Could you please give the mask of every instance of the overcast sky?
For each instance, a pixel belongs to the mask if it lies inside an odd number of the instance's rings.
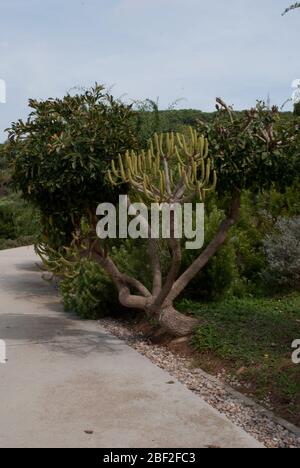
[[[162,109],[178,98],[184,98],[179,107],[213,110],[215,96],[220,96],[237,108],[244,108],[254,105],[257,99],[266,99],[269,92],[272,103],[281,104],[291,95],[291,81],[300,77],[300,9],[282,18],[281,13],[292,0],[63,0],[0,0],[0,77],[7,82],[7,104],[0,104],[0,141],[4,138],[3,130],[13,121],[26,116],[28,111],[27,102],[29,97],[42,98],[61,96],[75,86],[89,87],[96,81],[113,87],[113,93],[117,96],[126,95],[126,99],[159,98]]]

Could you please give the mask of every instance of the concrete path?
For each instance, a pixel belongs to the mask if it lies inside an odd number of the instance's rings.
[[[99,327],[95,322],[81,321],[64,313],[53,288],[41,279],[41,275],[36,265],[37,259],[32,248],[21,248],[0,252],[0,339],[6,341],[8,362],[0,365],[0,447],[99,447],[103,448],[176,447],[193,448],[209,446],[232,447],[260,447],[257,442],[222,416],[203,401],[179,383],[169,384],[171,377],[135,351]],[[84,431],[94,431],[90,435]]]

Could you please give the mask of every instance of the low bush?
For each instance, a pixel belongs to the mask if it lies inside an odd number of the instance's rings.
[[[32,245],[34,244],[36,240],[36,236],[22,236],[17,239],[0,239],[0,250],[14,249],[15,248]]]
[[[35,243],[40,232],[39,223],[39,216],[38,211],[29,204],[21,199],[17,194],[10,194],[0,199],[0,249],[12,248]]]
[[[282,218],[278,220],[275,226],[274,232],[267,237],[264,244],[268,265],[266,270],[263,275],[266,282],[271,286],[279,286],[290,289],[295,289],[300,290],[300,216],[299,216],[288,219]]]
[[[116,311],[120,310],[114,285],[99,265],[92,261],[86,260],[81,261],[77,266],[75,271],[72,277],[65,277],[60,284],[60,289],[62,296],[65,309],[76,313],[81,317],[85,319],[94,319],[115,313]]]

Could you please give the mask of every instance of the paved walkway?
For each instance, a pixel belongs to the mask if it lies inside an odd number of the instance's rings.
[[[148,360],[101,328],[95,322],[81,321],[64,313],[52,287],[41,279],[41,274],[36,265],[37,259],[32,248],[21,248],[0,252],[0,339],[6,341],[8,362],[0,365],[0,447],[81,447],[128,448],[149,447],[192,448],[209,446],[234,447],[255,447],[260,445],[179,383],[169,384],[171,377]]]

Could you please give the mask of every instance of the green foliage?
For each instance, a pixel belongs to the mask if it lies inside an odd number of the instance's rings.
[[[152,137],[154,133],[169,132],[181,132],[184,127],[196,127],[198,121],[203,120],[208,121],[212,120],[214,113],[205,113],[201,111],[192,109],[175,109],[178,102],[178,100],[171,104],[167,110],[159,110],[159,103],[148,99],[134,104],[137,110],[136,121],[136,132],[140,142],[143,147],[147,147],[148,140]]]
[[[264,212],[268,216],[274,219],[274,223],[280,217],[288,217],[300,215],[300,181],[296,180],[291,186],[287,187],[285,191],[281,192],[278,191],[273,188],[259,195],[257,203],[257,209]]]
[[[21,236],[16,239],[4,239],[0,238],[0,250],[14,249],[20,247],[33,245],[36,241],[37,238],[35,234],[34,236]]]
[[[267,237],[264,243],[268,265],[268,266],[264,274],[264,277],[268,284],[272,286],[288,289],[295,289],[300,290],[300,216],[288,219],[280,218],[277,222],[274,231],[269,235]]]
[[[260,273],[265,266],[265,257],[263,247],[263,241],[265,234],[269,231],[272,226],[272,221],[268,215],[258,207],[258,202],[259,196],[251,194],[250,192],[245,192],[242,198],[240,216],[237,224],[232,229],[232,235],[239,274],[247,284],[252,283],[256,284],[260,277]]]
[[[0,144],[0,197],[8,195],[10,191],[11,173],[8,157],[6,153],[6,144]]]
[[[197,300],[203,299],[208,300],[215,299],[234,292],[238,293],[243,286],[239,273],[237,265],[237,261],[234,240],[231,236],[228,241],[217,253],[208,264],[195,278],[188,286],[184,292],[182,297]],[[217,208],[215,196],[208,202],[209,206],[205,220],[205,246],[207,246],[213,238],[224,216],[224,212]],[[200,253],[197,251],[189,250],[184,252],[183,258],[182,271],[184,271],[196,258]]]
[[[112,247],[111,256],[122,272],[140,280],[150,291],[151,287],[151,267],[148,258],[147,247],[148,249],[147,241],[140,239],[133,240],[131,239],[126,239],[117,246]],[[160,248],[163,249],[163,244]]]
[[[59,288],[63,298],[63,302],[66,310],[73,311],[77,313],[80,317],[87,319],[95,319],[104,316],[113,314],[122,310],[118,300],[118,294],[111,280],[99,264],[88,258],[69,258],[66,251],[65,256],[59,257],[58,253],[48,252],[48,257],[50,261],[48,268],[60,277],[60,284]],[[149,285],[150,273],[150,267],[145,262],[144,256],[145,248],[144,242],[135,242],[131,240],[127,240],[117,247],[112,247],[111,257],[118,263],[122,272],[135,276]],[[70,252],[75,252],[71,248]]]
[[[2,201],[1,203],[0,210],[0,237],[8,239],[16,237],[15,235],[15,231],[16,227],[14,223],[14,213],[12,209],[11,203],[6,203]]]
[[[149,142],[148,149],[140,152],[128,151],[123,156],[119,156],[118,162],[112,161],[111,168],[107,173],[107,177],[113,187],[121,183],[129,186],[134,196],[139,198],[150,205],[151,202],[162,203],[180,203],[189,196],[192,200],[197,196],[203,201],[207,192],[214,191],[217,180],[216,172],[212,169],[212,162],[208,155],[208,141],[190,126],[185,133],[155,133],[153,137]],[[177,189],[182,185],[182,191]]]
[[[8,145],[0,147],[3,177],[9,179],[8,162],[13,161],[15,186],[22,190],[23,196],[41,209],[44,240],[48,245],[56,248],[70,244],[74,230],[78,228],[83,217],[91,220],[97,204],[103,201],[114,201],[121,187],[112,188],[106,181],[104,175],[112,159],[129,149],[139,148],[133,130],[137,130],[139,142],[143,147],[155,131],[183,131],[185,125],[199,126],[210,140],[210,153],[215,159],[218,172],[218,197],[211,195],[207,201],[206,244],[212,239],[223,217],[229,196],[236,190],[243,190],[241,213],[239,222],[233,229],[227,242],[191,284],[184,294],[184,298],[203,299],[212,299],[253,292],[259,283],[261,272],[265,269],[266,261],[263,244],[266,233],[272,229],[277,217],[299,215],[300,199],[299,181],[287,187],[298,173],[295,169],[299,152],[297,145],[299,120],[290,114],[279,114],[275,108],[270,112],[261,105],[249,112],[235,112],[233,121],[228,111],[220,110],[216,113],[207,114],[194,110],[176,110],[172,108],[159,112],[157,102],[147,101],[137,106],[138,112],[134,113],[129,106],[124,105],[105,94],[102,87],[97,87],[83,94],[43,102],[29,101],[33,110],[27,122],[19,121],[11,126]],[[95,316],[106,307],[111,310],[109,299],[104,292],[106,287],[112,297],[117,297],[106,275],[95,267],[77,262],[75,277],[64,277],[61,287],[65,298],[65,304],[83,316]],[[127,241],[113,247],[112,256],[123,271],[139,279],[150,288],[150,273],[145,257],[145,244]],[[27,208],[16,216],[6,204],[0,212],[0,229],[6,237],[15,238],[36,231],[37,227],[30,231],[31,216]],[[194,259],[197,252],[184,252],[183,267],[187,267]],[[169,262],[169,253],[165,243],[160,244],[163,266]],[[274,125],[274,133],[269,142],[264,140],[264,131],[269,131]],[[282,193],[276,189],[280,187],[287,189]],[[89,287],[83,278],[89,278]]]
[[[40,231],[39,218],[38,212],[26,202],[25,202],[16,194],[13,194],[0,198],[0,249],[11,248],[34,243],[36,241]]]
[[[249,190],[255,193],[264,190],[268,190],[275,185],[282,190],[293,183],[298,174],[300,161],[299,128],[299,119],[282,119],[278,109],[274,107],[270,111],[260,102],[255,109],[239,113],[235,113],[219,100],[222,105],[217,107],[218,111],[215,117],[211,123],[203,122],[198,125],[208,139],[210,155],[214,160],[218,177],[217,190],[221,198],[229,194]]]
[[[19,194],[12,193],[11,186],[11,173],[10,162],[7,156],[5,143],[0,146],[0,250],[15,248],[21,246],[34,244],[37,240],[40,234],[40,218],[38,210],[34,209],[29,203],[22,200]]]
[[[213,257],[209,263],[206,270],[203,274],[203,284],[206,285],[206,290],[208,294],[207,298],[212,298],[216,299],[229,294],[235,294],[239,295],[243,288],[243,284],[238,271],[236,259],[236,253],[232,242],[230,242],[225,246],[224,246],[219,250],[218,254]],[[202,280],[200,276],[198,285],[202,287]]]
[[[199,121],[199,120],[212,121],[214,117],[215,113],[213,112],[209,113],[198,110],[192,109],[177,109],[171,108],[167,110],[160,111],[160,119],[162,123],[162,131],[180,131],[184,127],[190,127],[188,126],[196,127]]]
[[[264,244],[266,237],[273,232],[278,218],[283,217],[300,216],[300,192],[298,183],[290,187],[282,194],[274,189],[255,195],[250,192],[244,192],[241,202],[240,216],[237,223],[232,229],[227,242],[211,260],[201,273],[196,277],[186,290],[183,297],[197,301],[235,296],[240,297],[246,294],[270,294],[270,290],[266,287],[265,274],[262,279],[262,273],[267,269],[267,259]],[[213,194],[206,200],[205,239],[206,246],[213,237],[224,215],[222,207],[226,205],[227,199],[220,200]],[[189,251],[184,253],[183,268],[187,267],[195,259],[197,252]]]
[[[87,319],[95,319],[105,315],[112,314],[123,310],[118,301],[118,293],[113,283],[102,267],[92,259],[87,251],[82,250],[78,244],[79,240],[75,234],[71,246],[59,249],[59,251],[53,249],[46,244],[40,244],[36,246],[37,252],[42,259],[47,270],[53,273],[58,280],[60,290],[66,310],[75,312],[81,317]],[[112,243],[111,248],[111,258],[117,262],[123,272],[140,279],[148,285],[150,277],[150,268],[145,262],[145,241],[134,241],[129,239],[122,242],[117,242],[117,246]],[[89,230],[89,226],[82,220],[82,231]]]
[[[147,145],[148,141],[153,135],[156,131],[158,134],[161,130],[162,132],[161,113],[158,107],[158,103],[148,99],[144,101],[139,101],[134,104],[137,110],[136,117],[136,124],[135,122],[136,130],[136,134],[138,135],[139,141],[144,148]]]
[[[300,103],[296,103],[294,106],[294,115],[299,116],[300,116]]]
[[[182,311],[193,312],[200,320],[202,324],[193,338],[193,343],[198,353],[197,364],[208,371],[213,372],[217,369],[225,369],[243,383],[249,391],[260,399],[268,396],[279,414],[299,424],[300,420],[300,378],[299,369],[291,363],[291,344],[300,333],[300,295],[296,293],[279,299],[257,299],[250,297],[239,299],[233,298],[212,303],[202,304],[189,301],[182,301],[177,308]]]
[[[72,279],[65,276],[63,280],[60,284],[60,289],[66,310],[74,311],[81,317],[87,319],[95,319],[101,317],[115,314],[123,310],[118,300],[118,293],[111,280],[101,267],[100,265],[88,259],[84,259],[74,265],[76,269],[76,275]],[[129,239],[117,247],[112,248],[111,256],[118,265],[122,271],[149,284],[150,274],[150,266],[145,263],[145,242],[136,242]]]
[[[133,114],[130,106],[126,106],[104,92],[104,87],[96,85],[94,89],[72,96],[68,94],[62,99],[50,99],[43,101],[30,100],[31,114],[26,122],[20,120],[12,125],[8,132],[9,137],[6,152],[14,163],[13,182],[27,200],[34,203],[41,211],[45,240],[54,247],[68,244],[72,238],[72,233],[79,223],[82,216],[90,213],[94,214],[98,203],[105,201],[113,201],[118,193],[105,180],[104,174],[111,160],[127,150],[136,147],[136,140],[132,130]]]
[[[60,284],[60,291],[62,295],[64,306],[66,310],[75,312],[81,317],[85,319],[94,319],[115,313],[120,310],[120,306],[118,302],[116,290],[110,279],[98,264],[85,258],[84,260],[75,264],[72,276],[64,278]]]
[[[243,191],[239,221],[232,230],[228,241],[191,284],[185,292],[184,297],[209,299],[229,295],[240,295],[251,292],[262,290],[261,273],[266,267],[266,259],[263,243],[266,234],[271,232],[278,217],[300,214],[300,196],[298,170],[300,160],[299,143],[299,120],[290,113],[279,113],[276,108],[269,110],[259,103],[256,109],[246,112],[234,112],[230,109],[219,108],[217,113],[206,115],[199,112],[171,110],[167,111],[159,111],[155,108],[156,119],[161,129],[183,128],[183,113],[196,118],[188,123],[195,123],[201,119],[200,128],[209,139],[209,151],[215,159],[218,176],[217,188],[219,197],[210,197],[212,202],[206,201],[206,210],[209,215],[206,220],[206,244],[212,239],[224,215],[224,211],[231,196],[234,191]],[[183,270],[195,259],[196,252],[185,252]]]
[[[291,343],[300,332],[300,325],[297,321],[300,317],[300,297],[298,293],[282,299],[255,299],[250,297],[241,299],[229,299],[209,304],[200,304],[184,301],[179,306],[180,310],[186,310],[193,311],[206,325],[200,327],[194,339],[197,348],[202,351],[216,351],[220,357],[237,360],[237,366],[243,362],[249,364],[262,361],[265,355],[277,355],[285,352],[290,356]]]

